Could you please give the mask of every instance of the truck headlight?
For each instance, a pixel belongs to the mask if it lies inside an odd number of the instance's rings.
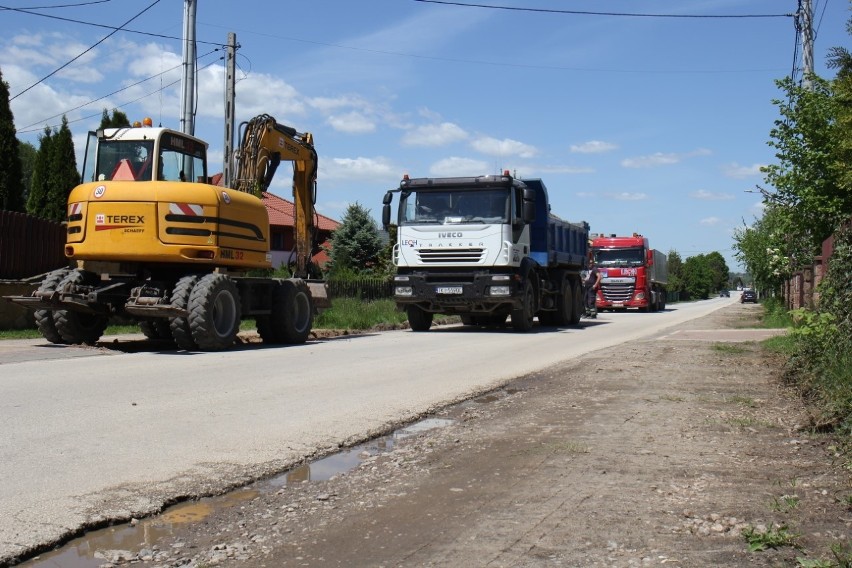
[[[395,295],[400,296],[413,296],[413,288],[410,286],[399,286],[395,288]]]
[[[489,296],[510,296],[510,286],[489,286]]]

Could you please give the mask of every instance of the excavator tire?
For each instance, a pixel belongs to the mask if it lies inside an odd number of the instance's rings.
[[[512,310],[511,315],[511,323],[514,330],[521,332],[527,332],[532,328],[534,317],[535,291],[531,281],[528,277],[525,282],[521,297],[522,301],[520,307]]]
[[[430,329],[433,319],[433,313],[427,312],[416,306],[411,305],[406,308],[410,328],[416,332],[424,332]]]
[[[72,344],[83,344],[94,345],[103,334],[109,322],[109,316],[69,310],[56,310],[53,315],[56,328],[65,343]],[[71,285],[91,283],[97,279],[96,275],[79,270],[73,270],[59,283],[58,288],[62,288],[67,285]]]
[[[197,350],[198,346],[193,339],[188,317],[176,317],[169,320],[169,326],[172,338],[180,349],[190,351]],[[189,276],[185,276],[178,280],[171,294],[171,304],[183,309],[188,309],[189,300],[192,290],[200,278],[194,274]]]
[[[34,318],[38,329],[42,336],[51,343],[58,344],[65,343],[58,331],[55,324],[53,310],[48,310],[42,309],[34,311]],[[55,291],[58,285],[68,274],[72,270],[69,268],[64,268],[50,272],[38,287],[38,292],[51,292]]]
[[[188,301],[189,321],[192,338],[201,351],[218,351],[232,347],[238,333],[241,317],[241,307],[239,293],[235,283],[226,275],[217,273],[204,275],[193,288]]]
[[[312,328],[313,320],[313,307],[312,300],[308,287],[301,279],[289,279],[278,282],[272,293],[271,315],[262,317],[257,320],[259,334],[264,342],[276,344],[300,344],[306,341]]]

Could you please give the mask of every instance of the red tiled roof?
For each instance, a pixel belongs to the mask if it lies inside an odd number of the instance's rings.
[[[263,192],[262,199],[267,209],[269,216],[270,225],[285,226],[295,226],[294,211],[294,204],[290,201],[268,192]],[[332,231],[340,226],[339,222],[320,214],[317,214],[317,225],[319,230]]]

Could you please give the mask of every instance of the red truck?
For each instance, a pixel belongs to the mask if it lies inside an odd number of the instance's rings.
[[[594,235],[591,240],[591,253],[602,278],[600,288],[597,294],[596,305],[598,311],[605,310],[636,308],[645,312],[657,311],[665,308],[667,277],[667,258],[665,254],[649,247],[648,239],[640,234],[634,232],[631,236],[601,235]]]

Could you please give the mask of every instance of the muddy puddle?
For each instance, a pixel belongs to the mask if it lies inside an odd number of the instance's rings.
[[[438,418],[427,418],[399,429],[390,434],[344,450],[312,462],[300,465],[278,476],[263,480],[223,495],[178,504],[168,508],[158,515],[89,532],[57,549],[40,555],[19,565],[24,568],[96,568],[111,563],[120,564],[131,560],[152,557],[159,548],[158,543],[172,536],[175,530],[187,524],[202,522],[215,511],[241,506],[264,493],[272,493],[286,486],[327,480],[336,475],[354,469],[364,460],[392,450],[398,441],[432,429],[441,428],[453,424],[454,420]]]

